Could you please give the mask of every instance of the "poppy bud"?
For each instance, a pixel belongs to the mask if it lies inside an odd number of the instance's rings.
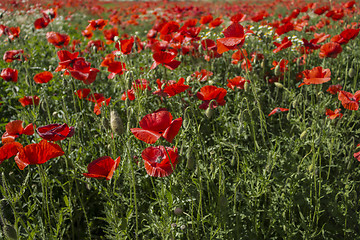
[[[307,132],[307,130],[306,130],[302,132],[300,136],[300,139],[302,139],[306,136]]]
[[[14,227],[10,225],[6,224],[3,229],[4,233],[4,234],[8,239],[15,240],[17,239],[17,233]]]
[[[110,116],[110,125],[113,132],[119,135],[120,135],[125,132],[124,131],[124,130],[122,121],[120,117],[116,111],[111,111]]]
[[[352,68],[350,68],[348,74],[349,77],[352,78],[354,77],[356,73],[354,69]]]
[[[188,149],[187,153],[186,154],[187,162],[186,167],[191,170],[194,169],[195,161],[194,162],[194,157],[192,155],[192,144]]]
[[[297,58],[296,62],[297,66],[300,66],[301,60],[300,58]]]
[[[114,42],[115,42],[119,41],[119,37],[117,36],[114,37]]]
[[[214,112],[214,109],[210,108],[212,107],[210,106],[205,110],[205,114],[209,119],[213,116]]]
[[[295,99],[292,103],[292,107],[295,108],[296,108],[297,104],[297,101]]]
[[[287,120],[290,121],[291,117],[291,112],[289,111],[287,115]]]
[[[264,59],[261,63],[261,68],[265,68],[265,61]]]
[[[279,89],[283,88],[283,85],[281,83],[277,82],[274,83],[276,87],[281,88]]]
[[[187,85],[190,81],[191,83],[191,76],[188,76],[186,79],[186,80]]]
[[[245,80],[244,87],[245,92],[247,92],[249,87],[249,83],[250,82],[246,81]]]
[[[280,68],[280,64],[279,64],[275,67],[274,72],[275,76],[280,76],[281,73]]]
[[[127,89],[131,89],[132,85],[133,77],[134,79],[133,74],[133,72],[132,71],[128,71],[125,73],[125,77],[127,86],[126,85]]]
[[[178,216],[183,214],[183,212],[182,208],[176,207],[174,210],[174,214]]]

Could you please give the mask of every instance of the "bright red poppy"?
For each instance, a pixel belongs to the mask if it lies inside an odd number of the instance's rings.
[[[191,76],[196,78],[198,81],[203,82],[207,81],[209,77],[211,77],[213,74],[214,73],[205,69],[203,69],[199,72],[200,71],[195,71]]]
[[[3,60],[6,62],[11,62],[15,60],[21,61],[23,57],[24,60],[26,60],[26,57],[24,55],[24,51],[21,49],[17,50],[14,50],[6,51],[3,57]]]
[[[135,42],[134,37],[129,38],[131,39],[126,39],[120,40],[120,44],[118,41],[115,45],[116,48],[120,51],[122,52],[120,53],[127,55],[131,53],[134,43]]]
[[[121,75],[125,73],[126,70],[127,72],[126,65],[127,64],[117,61],[113,61],[106,64],[108,64],[108,71],[111,73],[108,75],[108,79],[112,79],[117,75]]]
[[[178,133],[181,127],[183,121],[181,117],[174,120],[170,112],[160,109],[156,111],[143,117],[139,123],[141,128],[131,128],[131,131],[134,135],[138,139],[147,143],[152,144],[156,142],[161,136],[165,138],[170,144]]]
[[[66,139],[64,138],[72,137],[74,134],[74,127],[69,127],[66,123],[62,124],[59,124],[55,123],[57,124],[52,124],[40,127],[39,126],[36,130],[40,137],[46,140],[51,141],[58,141]]]
[[[286,108],[282,108],[278,107],[274,109],[269,113],[268,117],[269,116],[270,116],[276,113],[285,112],[285,111],[289,111],[290,110]]]
[[[34,126],[32,123],[28,124],[24,129],[23,126],[23,121],[19,120],[15,120],[6,124],[5,129],[6,130],[2,137],[2,143],[6,143],[15,141],[16,138],[23,134],[28,135],[33,135],[34,133]]]
[[[119,36],[118,30],[117,27],[114,27],[108,30],[103,30],[103,33],[106,40],[107,40],[106,43],[109,44],[113,43],[114,41],[115,36]]]
[[[165,177],[170,175],[175,169],[178,162],[178,150],[175,148],[161,146],[151,147],[153,146],[143,149],[142,156],[147,174],[153,177]]]
[[[273,53],[277,53],[284,49],[288,48],[292,46],[292,44],[291,40],[288,39],[288,37],[286,37],[282,40],[281,44],[276,42],[273,42],[273,43],[277,48],[273,50]]]
[[[21,171],[22,170],[27,166],[32,165],[42,164],[53,158],[55,158],[64,155],[64,152],[59,145],[49,142],[45,140],[43,140],[39,143],[31,144],[24,147],[20,149],[15,158],[15,161]]]
[[[40,99],[38,96],[34,95],[35,96],[24,96],[24,97],[19,99],[19,101],[23,107],[24,107],[28,105],[39,105]]]
[[[40,84],[49,82],[53,77],[53,74],[52,73],[48,71],[44,71],[44,72],[39,73],[34,76],[34,80],[35,82]]]
[[[181,62],[177,60],[174,60],[177,55],[178,54],[174,51],[170,51],[166,52],[165,51],[161,51],[159,52],[155,52],[153,55],[153,57],[154,61],[150,69],[154,69],[160,64],[171,70],[173,70],[177,68],[180,64]]]
[[[204,102],[198,107],[201,109],[206,109],[208,108],[211,101],[212,100],[214,100],[211,106],[209,107],[214,108],[215,108],[219,105],[221,106],[225,105],[226,102],[224,98],[225,97],[227,93],[226,89],[222,88],[219,88],[215,86],[209,85],[202,87],[199,93],[198,91],[196,95],[198,98]]]
[[[333,95],[336,95],[342,88],[342,86],[338,84],[337,85],[333,85],[329,86],[329,88],[327,89],[327,93],[328,92]]]
[[[83,99],[87,98],[87,97],[90,93],[91,90],[87,88],[83,89],[81,89],[77,90],[74,94],[80,98],[78,99]]]
[[[163,92],[167,94],[169,98],[170,97],[175,96],[175,95],[185,91],[189,88],[189,85],[186,85],[184,84],[185,80],[184,78],[180,78],[178,82],[168,82],[163,88]]]
[[[0,147],[0,164],[5,160],[11,158],[11,157],[16,155],[20,150],[23,146],[20,143],[16,142],[8,142],[10,143],[5,143],[4,145]]]
[[[329,57],[332,58],[336,58],[338,54],[342,52],[342,48],[340,44],[334,42],[330,42],[321,46],[319,56],[321,58]]]
[[[246,82],[250,83],[250,81],[240,76],[236,76],[235,78],[226,80],[228,81],[228,82],[227,86],[233,90],[236,88],[240,89],[244,89],[244,86]]]
[[[99,30],[103,30],[103,28],[107,25],[108,21],[109,20],[98,19],[96,20],[92,20],[88,21],[89,23],[89,24],[86,28],[86,29],[91,31],[94,30],[98,29]]]
[[[58,32],[47,32],[46,35],[46,37],[49,43],[50,43],[56,47],[59,48],[61,48],[68,45],[70,41],[70,39],[69,35],[57,33]]]
[[[49,19],[45,17],[41,17],[41,18],[36,19],[34,23],[34,24],[35,29],[41,29],[47,27],[50,22],[50,20]]]
[[[279,69],[280,73],[283,73],[288,70],[287,65],[290,62],[287,60],[283,59],[282,58],[280,62],[278,62],[274,60],[272,64],[274,67],[270,69],[272,70],[276,69],[277,66],[279,66]]]
[[[202,16],[200,20],[200,24],[206,24],[210,23],[213,19],[213,16],[212,15],[208,15],[206,16]]]
[[[0,77],[4,79],[5,81],[10,82],[10,81],[13,82],[17,82],[18,78],[18,70],[9,68],[4,68],[6,69],[3,69],[0,75]]]
[[[243,45],[245,41],[245,34],[243,26],[241,25],[237,22],[236,22],[234,23],[233,23],[223,31],[225,38],[217,39],[217,51],[220,55],[221,54],[230,50],[237,49],[241,48]]]
[[[344,108],[351,110],[358,110],[359,106],[360,94],[360,90],[356,92],[354,93],[356,94],[352,94],[348,92],[344,91],[339,91],[338,98],[341,102]]]
[[[312,84],[322,84],[331,80],[330,75],[331,77],[331,73],[330,69],[324,69],[320,66],[319,66],[310,70],[306,70],[302,72],[305,78],[304,77],[303,83],[307,85]]]
[[[340,109],[336,109],[333,111],[330,109],[326,109],[326,114],[328,117],[328,118],[332,120],[338,117],[341,118],[343,117],[343,114],[339,112],[342,110],[339,108]]]
[[[217,18],[213,20],[209,23],[209,27],[212,28],[218,27],[218,26],[224,22],[224,20],[220,18]]]
[[[112,177],[120,162],[120,157],[118,157],[115,161],[111,158],[109,156],[105,156],[97,159],[88,164],[87,168],[88,172],[89,173],[83,173],[84,176],[88,178],[94,178],[99,179],[104,178],[109,181]]]

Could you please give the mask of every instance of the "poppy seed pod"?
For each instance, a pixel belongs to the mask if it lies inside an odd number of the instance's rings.
[[[283,84],[282,84],[278,82],[273,83],[275,84],[275,86],[279,88],[283,88]]]
[[[244,88],[245,92],[247,92],[249,87],[249,82],[246,81],[244,84]]]
[[[122,121],[120,117],[116,111],[111,111],[110,116],[110,125],[113,132],[119,135],[123,134],[124,133],[124,129]]]
[[[356,75],[356,73],[354,69],[352,68],[350,68],[348,74],[349,77],[352,78]]]

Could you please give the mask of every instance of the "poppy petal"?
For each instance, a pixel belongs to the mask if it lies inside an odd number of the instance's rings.
[[[181,117],[172,121],[172,122],[168,128],[165,131],[162,136],[169,142],[172,143],[173,140],[178,133],[182,125],[183,120],[182,119]]]
[[[11,157],[16,155],[22,147],[22,145],[20,143],[16,142],[11,142],[6,144],[1,147],[0,148],[0,164],[5,160],[11,158]]]
[[[154,143],[160,138],[161,134],[157,132],[149,130],[145,130],[140,128],[134,128],[130,129],[132,133],[133,133],[136,138],[149,144],[153,144]]]

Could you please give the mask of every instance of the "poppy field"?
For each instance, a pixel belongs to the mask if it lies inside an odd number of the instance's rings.
[[[275,0],[243,2],[194,1],[115,2],[90,0],[26,1],[11,0],[0,3],[0,122],[1,141],[0,150],[0,239],[360,239],[360,233],[360,149],[360,116],[359,111],[360,89],[360,5],[354,1],[297,1]]]

